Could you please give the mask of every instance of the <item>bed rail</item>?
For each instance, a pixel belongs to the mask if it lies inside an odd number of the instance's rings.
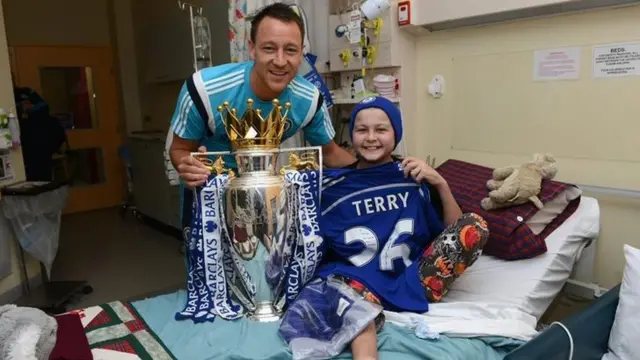
[[[624,189],[619,188],[596,186],[592,185],[588,185],[574,184],[584,191],[595,194],[603,195],[607,195],[619,197],[629,198],[640,199],[640,191],[636,190]]]

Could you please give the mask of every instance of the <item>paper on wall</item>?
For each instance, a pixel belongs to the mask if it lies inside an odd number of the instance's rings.
[[[14,180],[15,178],[12,165],[11,157],[11,153],[7,152],[0,155],[0,181]]]
[[[635,76],[640,75],[640,43],[627,43],[623,44],[616,44],[604,46],[594,47],[593,52],[593,78],[599,78],[617,77],[628,76]]]
[[[533,74],[534,81],[570,80],[579,79],[581,60],[580,62],[581,50],[579,47],[564,48],[541,50],[534,51]]]

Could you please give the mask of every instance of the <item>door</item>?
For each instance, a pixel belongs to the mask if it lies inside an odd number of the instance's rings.
[[[110,207],[122,203],[125,189],[124,176],[124,167],[118,155],[118,150],[123,141],[123,137],[120,133],[121,125],[116,80],[112,68],[113,55],[110,47],[28,46],[14,46],[13,51],[17,86],[31,87],[42,96],[49,106],[51,115],[57,117],[65,128],[70,148],[62,158],[55,159],[57,164],[62,163],[62,175],[69,180],[69,195],[64,213],[73,213]]]

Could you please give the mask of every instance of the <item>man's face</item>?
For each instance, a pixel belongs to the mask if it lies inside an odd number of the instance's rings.
[[[293,79],[297,72],[302,60],[302,35],[298,25],[294,22],[285,22],[269,17],[265,17],[260,23],[257,28],[255,43],[249,43],[251,57],[255,62],[254,70],[259,80],[258,87],[266,87],[266,89],[261,89],[255,92],[265,92],[277,94],[281,93],[289,83]]]

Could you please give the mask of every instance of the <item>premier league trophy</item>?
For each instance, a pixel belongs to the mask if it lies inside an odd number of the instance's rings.
[[[262,322],[280,320],[287,299],[293,298],[306,281],[310,279],[321,254],[319,248],[322,241],[318,233],[316,204],[319,196],[321,153],[319,148],[280,149],[290,104],[281,105],[277,99],[272,102],[273,108],[265,117],[261,110],[253,108],[253,101],[248,99],[246,112],[241,116],[226,102],[217,108],[234,152],[192,153],[210,169],[215,178],[223,179],[218,190],[210,193],[211,205],[207,205],[207,193],[201,196],[204,257],[205,282],[216,314],[229,319],[226,313],[240,313],[252,320]],[[237,165],[237,174],[225,168],[222,155],[234,155]],[[289,163],[279,167],[278,155],[289,152]],[[208,217],[213,214],[221,229]],[[218,235],[207,238],[209,230]],[[209,159],[211,155],[218,156],[216,161]],[[300,151],[304,154],[299,156],[294,151]]]

